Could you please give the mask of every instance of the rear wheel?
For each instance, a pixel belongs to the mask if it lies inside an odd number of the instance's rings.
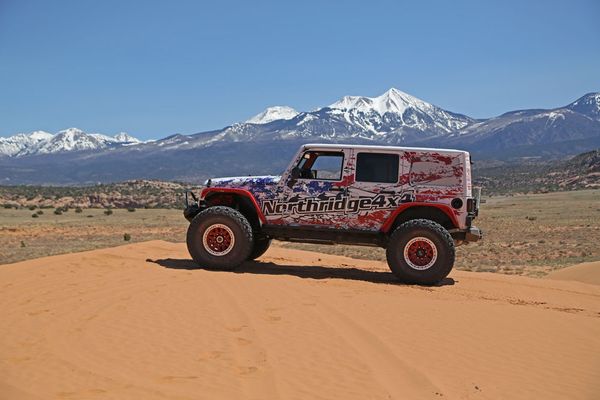
[[[395,230],[390,237],[386,251],[386,255],[389,267],[398,278],[406,282],[427,285],[436,284],[447,276],[453,267],[455,259],[455,250],[452,238],[446,229],[434,221],[423,219],[416,219],[404,223]]]
[[[265,238],[257,238],[255,237],[253,250],[248,258],[248,260],[253,260],[260,257],[261,256],[267,251],[271,243],[271,239]]]
[[[221,206],[213,206],[196,215],[188,227],[187,238],[187,247],[194,261],[202,267],[220,270],[231,270],[247,260],[253,248],[254,241],[251,226],[247,219],[240,213],[232,208]]]

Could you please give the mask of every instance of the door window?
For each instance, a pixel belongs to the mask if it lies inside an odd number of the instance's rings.
[[[300,178],[303,179],[326,180],[333,180],[337,181],[341,179],[344,156],[342,152],[329,152],[309,151],[304,154],[298,165],[300,172]]]
[[[360,182],[389,183],[398,183],[399,159],[399,154],[371,153],[358,153],[357,157],[355,181]]]

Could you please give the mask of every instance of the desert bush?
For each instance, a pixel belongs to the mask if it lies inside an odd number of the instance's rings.
[[[106,209],[104,212],[104,214],[108,216],[113,214],[113,211],[109,208],[110,209]]]
[[[125,233],[123,236],[124,241],[130,241],[131,239],[131,235],[129,233]]]
[[[135,209],[136,208],[131,207],[127,208],[127,211],[131,212],[135,212],[137,210]]]
[[[54,210],[54,214],[57,215],[62,215],[62,209],[60,208],[58,208]]]
[[[38,218],[39,216],[39,214],[35,213],[30,216],[33,218]]]
[[[32,211],[36,209],[38,207],[34,205],[30,205],[29,207],[28,205],[28,209]]]
[[[76,207],[75,212],[78,213],[82,213],[82,211],[83,211],[81,207]]]
[[[45,213],[41,210],[39,210],[35,213],[39,215],[41,215]]]
[[[26,245],[24,241],[21,241],[20,243],[20,247],[24,248],[25,246],[26,248]]]
[[[13,207],[12,204],[3,204],[3,206],[5,209],[9,209]]]

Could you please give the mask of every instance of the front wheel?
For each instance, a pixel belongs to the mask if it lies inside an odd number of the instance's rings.
[[[188,228],[187,237],[187,246],[191,256],[198,265],[209,269],[224,270],[231,270],[247,260],[253,248],[254,244],[252,229],[247,219],[238,211],[228,207],[220,206],[213,206],[203,211],[194,217]]]
[[[446,229],[434,221],[423,219],[416,219],[401,224],[391,235],[387,246],[386,255],[388,264],[393,273],[401,280],[406,282],[427,285],[432,285],[441,281],[449,274],[453,267],[455,259],[455,247],[451,236]]]

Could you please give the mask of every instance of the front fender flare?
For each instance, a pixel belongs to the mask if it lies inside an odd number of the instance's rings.
[[[202,190],[201,194],[201,198],[204,199],[208,196],[221,193],[234,194],[242,196],[248,198],[255,209],[258,217],[262,224],[264,224],[267,222],[265,217],[258,202],[251,192],[247,190],[243,189],[231,188],[221,188],[217,187],[211,188],[210,187]]]

